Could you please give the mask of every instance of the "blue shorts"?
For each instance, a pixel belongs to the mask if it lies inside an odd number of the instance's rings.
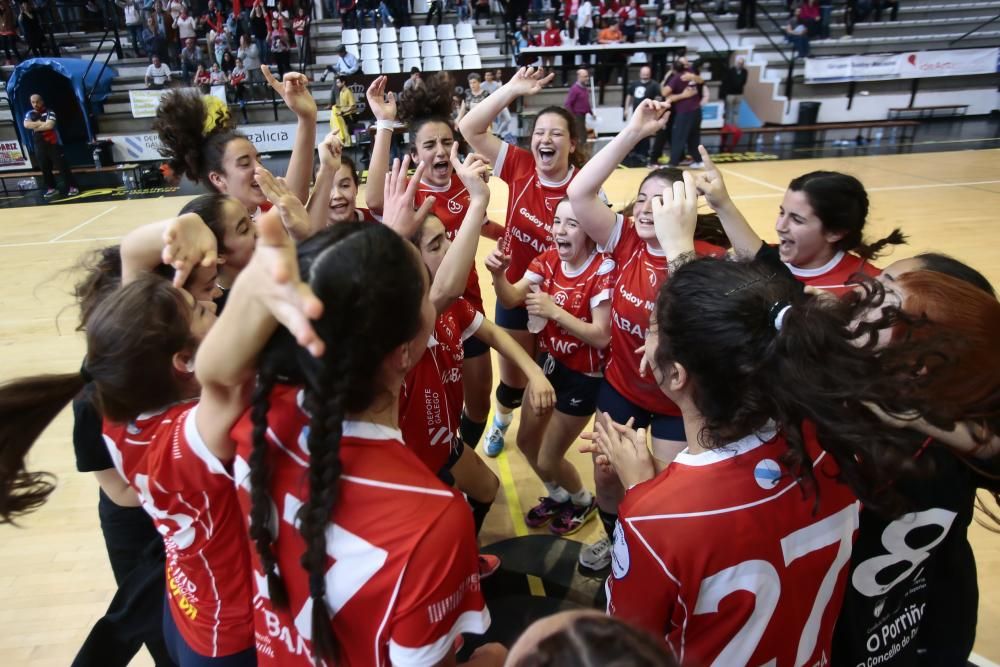
[[[170,658],[180,667],[256,667],[257,663],[256,647],[254,646],[234,654],[217,657],[203,656],[192,649],[180,633],[171,614],[169,599],[164,597],[163,626],[164,641]]]
[[[488,353],[490,349],[487,344],[474,336],[471,336],[463,342],[464,357],[466,359],[476,358]]]
[[[682,441],[686,440],[682,417],[652,413],[636,405],[619,392],[605,379],[600,386],[597,398],[597,409],[610,415],[612,419],[618,423],[623,424],[633,417],[635,428],[649,428],[653,437],[661,440]]]
[[[555,391],[556,397],[555,407],[558,411],[571,416],[588,417],[594,413],[599,389],[603,378],[589,376],[571,369],[557,360],[548,353],[541,353],[536,361]]]
[[[510,330],[527,330],[528,314],[526,308],[522,306],[512,309],[506,309],[498,302],[496,303],[495,316],[495,324],[503,328]]]

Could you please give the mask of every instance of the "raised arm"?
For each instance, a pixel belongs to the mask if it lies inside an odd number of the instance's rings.
[[[477,153],[484,156],[491,164],[496,162],[503,143],[500,139],[492,134],[491,129],[492,122],[499,114],[519,97],[534,95],[552,80],[554,73],[544,75],[541,69],[526,67],[520,69],[510,80],[468,112],[459,124],[459,128],[463,136]]]
[[[615,225],[616,214],[603,203],[598,195],[603,184],[640,140],[654,134],[665,126],[669,115],[669,104],[645,99],[635,110],[624,130],[614,137],[611,142],[588,161],[568,187],[567,192],[578,222],[586,233],[600,246],[604,246],[609,240]]]
[[[200,217],[192,212],[168,220],[144,225],[134,230],[124,237],[120,246],[122,278],[122,284],[128,284],[140,275],[152,271],[161,263],[169,264],[175,268],[174,284],[178,287],[183,286],[191,272],[197,265],[210,266],[218,261],[216,237]]]
[[[317,173],[315,183],[307,205],[310,221],[310,228],[312,235],[327,227],[330,217],[330,200],[336,176],[341,166],[341,159],[343,146],[336,134],[331,132],[325,138],[318,148],[320,167]]]
[[[307,217],[302,203],[290,196],[275,203],[274,208],[261,217],[257,225],[259,236],[253,258],[236,279],[223,314],[213,326],[198,350],[195,363],[196,375],[202,387],[201,399],[196,416],[196,425],[199,433],[213,454],[222,461],[232,460],[236,446],[229,437],[229,431],[247,407],[258,354],[281,322],[314,355],[322,354],[323,345],[308,321],[321,315],[322,305],[307,286],[300,281],[294,244],[283,227],[296,225],[279,217],[291,215]]]
[[[699,146],[699,152],[705,168],[695,176],[695,184],[699,192],[704,195],[709,206],[716,212],[731,243],[735,252],[740,255],[753,256],[759,251],[764,242],[752,228],[733,202],[727,190],[722,174],[712,160],[704,146]]]
[[[297,124],[292,152],[285,177],[287,183],[292,192],[301,202],[308,199],[310,186],[313,174],[313,154],[315,150],[317,105],[308,89],[308,79],[301,73],[289,72],[284,75],[282,83],[276,80],[267,65],[261,65],[261,70],[266,80],[297,116]]]
[[[493,285],[499,302],[504,308],[511,309],[521,306],[524,302],[526,297],[531,290],[531,283],[527,278],[523,278],[515,284],[511,284],[506,277],[505,273],[511,259],[509,255],[504,255],[500,248],[495,248],[488,256],[485,261],[486,267],[493,276]]]
[[[537,415],[543,413],[551,409],[555,402],[555,394],[551,385],[540,368],[526,351],[506,332],[488,320],[484,320],[475,336],[515,364],[525,375],[528,379],[527,391],[532,405]]]
[[[697,222],[697,205],[698,195],[691,171],[684,171],[682,182],[675,182],[665,188],[660,199],[654,198],[652,202],[654,225],[658,241],[666,254],[668,262],[672,264],[694,256],[694,233]]]
[[[467,156],[464,163],[458,161],[458,142],[452,146],[450,159],[457,173],[469,192],[470,202],[460,227],[438,269],[430,289],[430,298],[439,314],[456,299],[462,295],[467,285],[469,274],[474,264],[480,230],[490,198],[489,188],[484,179],[489,166],[482,156],[472,153]]]
[[[376,132],[372,148],[365,193],[365,203],[368,208],[377,213],[382,211],[384,203],[384,195],[383,188],[389,167],[392,137],[397,116],[396,98],[394,92],[385,93],[388,77],[380,76],[373,81],[366,92],[366,98],[376,120]]]

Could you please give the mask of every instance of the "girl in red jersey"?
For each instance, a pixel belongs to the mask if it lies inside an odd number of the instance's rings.
[[[553,245],[551,227],[557,203],[565,196],[567,187],[585,161],[585,138],[575,136],[576,124],[572,114],[560,107],[546,107],[539,112],[532,133],[530,152],[504,142],[490,132],[492,121],[518,98],[537,94],[554,77],[534,68],[521,68],[509,81],[466,114],[460,124],[461,133],[474,149],[494,164],[494,171],[508,186],[510,191],[503,239],[498,246],[512,258],[505,274],[509,282],[516,283],[522,278],[532,260]],[[526,384],[525,376],[509,361],[501,357],[499,365],[501,378],[497,388],[493,423],[486,437],[486,454],[496,457],[503,449],[505,433],[513,418],[513,410],[520,406]],[[535,335],[527,331],[527,310],[523,307],[508,309],[497,303],[495,321],[532,355],[535,351]]]
[[[471,198],[467,214],[452,244],[441,221],[431,214],[410,239],[418,248],[431,276],[430,297],[438,317],[426,352],[405,379],[401,394],[400,417],[405,441],[435,473],[448,483],[452,480],[466,496],[472,509],[477,536],[495,497],[500,482],[470,446],[453,436],[459,431],[458,417],[462,404],[462,343],[474,336],[484,344],[513,359],[529,378],[529,393],[534,410],[547,412],[554,402],[554,391],[542,372],[512,338],[478,312],[461,296],[474,259],[481,225],[489,200],[489,188],[483,177],[488,167],[479,155],[469,154],[464,164],[458,161],[457,146],[453,146],[451,157],[454,169],[468,189]],[[500,564],[495,556],[480,555],[481,574],[492,573]]]
[[[556,246],[535,258],[521,280],[512,286],[504,275],[508,258],[496,249],[485,263],[493,274],[498,300],[509,308],[526,303],[529,315],[544,320],[544,327],[539,333],[540,354],[537,361],[554,385],[557,398],[555,412],[538,415],[529,410],[522,413],[516,442],[548,491],[527,513],[526,524],[534,528],[549,524],[553,533],[563,536],[577,532],[597,510],[596,499],[584,486],[577,470],[565,457],[566,452],[586,426],[594,412],[604,365],[604,351],[611,338],[610,298],[615,266],[614,260],[596,251],[595,243],[582,231],[567,198],[557,205],[552,229]]]
[[[228,468],[235,452],[227,431],[248,405],[240,381],[224,386],[195,378],[195,351],[215,356],[206,334],[215,321],[214,312],[154,273],[143,273],[99,301],[87,318],[87,358],[81,372],[16,380],[0,388],[0,413],[3,417],[0,515],[6,522],[40,505],[54,488],[43,473],[27,472],[23,460],[34,439],[86,382],[93,382],[95,400],[104,418],[104,439],[119,474],[128,481],[163,536],[167,552],[164,636],[171,659],[182,667],[206,665],[256,665],[253,642],[249,560],[245,535],[238,522],[239,511]],[[311,341],[307,316],[317,311],[312,301],[307,308],[295,281],[280,285],[271,276],[297,270],[277,211],[261,220],[262,245],[235,288],[226,314],[217,326],[238,349],[226,351],[224,366],[239,370],[242,383],[252,378],[252,361],[278,315],[306,342]],[[277,207],[304,219],[305,210],[290,197]],[[172,251],[196,263],[201,260],[196,243],[189,257],[181,247]]]
[[[307,207],[309,211],[312,231],[317,232],[329,226],[349,221],[360,222],[381,222],[369,209],[356,206],[360,181],[356,168],[352,160],[343,153],[343,146],[335,133],[329,133],[317,148],[320,164]]]
[[[450,156],[453,148],[458,142],[451,120],[451,94],[453,87],[448,76],[432,76],[422,86],[409,89],[398,101],[393,93],[386,94],[387,77],[376,78],[366,93],[369,106],[378,121],[368,178],[377,187],[366,189],[366,201],[373,210],[380,211],[382,206],[382,193],[377,186],[382,182],[389,167],[390,144],[397,117],[407,125],[411,144],[410,155],[415,163],[423,162],[428,166],[417,190],[416,203],[422,207],[427,206],[444,225],[449,240],[454,240],[471,205],[469,191],[455,172]],[[464,408],[461,414],[461,434],[463,441],[473,447],[477,446],[485,428],[488,416],[492,381],[492,363],[488,346],[473,336],[463,343]],[[468,274],[464,297],[479,313],[484,313],[478,275],[473,265]],[[481,235],[496,240],[503,231],[502,227],[488,220],[484,214],[481,223]]]
[[[895,228],[888,236],[873,243],[864,242],[863,232],[869,211],[869,200],[863,185],[856,178],[839,172],[819,171],[807,173],[792,180],[783,198],[775,228],[779,239],[777,249],[763,243],[736,208],[726,189],[723,177],[701,145],[699,149],[705,167],[696,180],[699,189],[722,221],[736,251],[750,256],[758,254],[780,259],[798,280],[806,285],[842,295],[851,289],[850,280],[854,274],[877,276],[880,270],[869,262],[879,256],[886,246],[905,243],[905,236]]]
[[[903,395],[916,367],[887,359],[869,346],[857,345],[878,325],[854,324],[875,300],[840,301],[806,293],[793,278],[764,261],[731,261],[703,258],[675,267],[658,296],[644,356],[657,383],[683,411],[688,445],[663,472],[655,474],[642,434],[604,417],[598,425],[598,448],[612,461],[629,490],[621,503],[608,588],[608,612],[662,636],[682,664],[829,664],[834,624],[843,595],[861,498],[872,507],[889,507],[895,479],[911,465],[921,439],[880,425],[865,404],[922,406]],[[694,255],[693,233],[698,199],[693,179],[686,173],[684,185],[665,192],[653,211],[670,260]]]
[[[651,429],[654,456],[664,465],[684,446],[684,429],[679,409],[658,388],[652,378],[644,377],[640,371],[641,354],[637,350],[644,345],[651,313],[659,287],[667,278],[667,261],[653,226],[652,204],[666,185],[678,177],[677,169],[652,171],[640,185],[630,218],[614,213],[598,197],[600,187],[638,142],[662,128],[669,114],[669,104],[646,99],[637,107],[625,129],[587,163],[567,191],[581,228],[597,243],[598,250],[609,254],[617,265],[617,274],[611,297],[611,335],[607,366],[597,399],[597,410],[609,413],[621,424],[632,419],[637,427]],[[620,482],[601,467],[594,467],[598,506],[607,536],[581,551],[580,564],[586,571],[603,570],[610,562],[610,538],[614,529],[617,507],[623,492]],[[717,254],[723,252],[721,248],[699,241],[696,248],[700,254]]]
[[[323,314],[312,323],[326,347],[318,359],[304,353],[283,330],[273,336],[261,358],[251,409],[232,432],[239,454],[233,471],[255,546],[255,617],[258,659],[261,664],[414,665],[454,665],[453,643],[460,632],[484,633],[490,621],[480,590],[472,521],[465,503],[434,476],[402,442],[398,416],[400,386],[409,369],[423,356],[435,319],[426,270],[414,248],[385,226],[346,222],[323,231],[301,247],[301,269],[323,305]],[[503,659],[489,661],[481,654],[473,657],[474,664],[498,664]]]
[[[210,190],[235,197],[255,217],[270,208],[270,203],[255,181],[253,172],[259,163],[258,151],[249,139],[234,130],[234,123],[224,105],[218,108],[212,100],[188,89],[179,89],[166,93],[161,100],[153,127],[159,138],[168,165],[177,178],[186,176],[195,183],[202,183]],[[275,80],[267,66],[262,66],[262,72],[271,86],[297,116],[297,124],[292,152],[285,176],[290,190],[301,201],[307,201],[313,174],[313,153],[315,149],[317,106],[308,89],[308,79],[302,74],[293,72],[286,74],[281,82]]]

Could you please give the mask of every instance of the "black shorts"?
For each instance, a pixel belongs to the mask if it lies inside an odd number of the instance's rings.
[[[634,428],[649,428],[654,438],[663,440],[682,441],[686,439],[682,417],[653,413],[640,407],[629,400],[618,391],[605,379],[600,385],[597,401],[597,408],[603,412],[607,412],[614,421],[623,425],[631,418],[635,419],[633,423]]]
[[[561,412],[570,416],[587,417],[593,414],[596,408],[597,397],[602,378],[589,376],[571,369],[558,361],[548,353],[542,353],[537,357],[536,361],[549,381],[552,385],[556,395],[556,409]]]
[[[488,353],[490,349],[487,344],[474,336],[471,336],[463,342],[464,358],[467,359],[476,358]]]
[[[437,473],[438,479],[448,486],[454,486],[455,480],[451,472],[452,467],[458,462],[466,446],[460,437],[456,435],[452,440],[448,459]]]
[[[522,306],[512,309],[506,309],[497,301],[495,311],[495,324],[503,328],[511,330],[527,330],[528,315],[526,307]]]

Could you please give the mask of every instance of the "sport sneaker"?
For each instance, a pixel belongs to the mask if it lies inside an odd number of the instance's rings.
[[[611,545],[610,541],[607,537],[603,537],[595,543],[582,548],[579,557],[579,569],[587,573],[597,574],[609,567],[611,562]]]
[[[79,194],[80,192],[78,188],[76,187],[71,187],[68,191],[67,196],[74,196]]]
[[[43,193],[43,197],[47,197],[46,198],[55,196],[58,192],[59,191],[54,188],[50,188]]]
[[[557,516],[552,521],[550,527],[550,531],[554,534],[561,536],[570,535],[580,530],[592,516],[596,515],[597,509],[596,496],[588,505],[582,506],[578,506],[570,502],[568,506]]]
[[[505,426],[500,426],[494,418],[485,438],[485,453],[491,457],[496,457],[504,450],[504,438],[509,425]]]
[[[479,573],[481,580],[489,577],[496,573],[501,565],[501,559],[497,556],[489,554],[484,554],[480,553],[478,557]]]
[[[542,527],[565,512],[572,510],[572,502],[568,500],[561,503],[548,496],[539,498],[540,503],[533,507],[527,512],[525,522],[528,527],[535,528]]]

